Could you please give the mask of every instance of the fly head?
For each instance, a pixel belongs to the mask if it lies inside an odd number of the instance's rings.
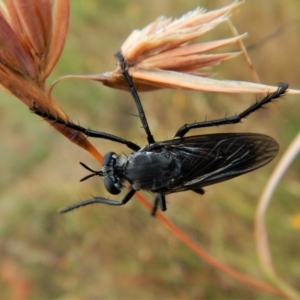
[[[122,175],[121,177],[118,171],[121,168],[118,168],[119,163],[118,159],[119,157],[113,152],[109,152],[104,156],[103,161],[103,166],[102,171],[104,179],[104,184],[107,191],[111,194],[116,195],[120,193],[122,188]]]

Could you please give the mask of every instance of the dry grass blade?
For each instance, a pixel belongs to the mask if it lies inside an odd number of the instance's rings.
[[[20,73],[24,76],[28,76],[32,78],[37,78],[37,67],[34,63],[33,57],[26,50],[22,42],[23,41],[19,39],[18,35],[12,28],[7,21],[6,16],[0,10],[0,41],[1,45],[0,52],[0,62],[2,66],[1,71],[3,74],[8,67],[11,71]]]
[[[48,0],[43,1],[35,0],[8,0],[6,4],[0,12],[0,41],[1,45],[0,54],[0,85],[15,96],[31,109],[35,106],[67,121],[69,118],[49,92],[45,85],[45,80],[57,61],[61,53],[66,38],[69,16],[69,2],[65,0],[54,1]],[[87,150],[101,163],[102,158],[98,151],[86,139],[85,135],[61,125],[49,122],[56,129],[77,145]]]
[[[63,49],[66,38],[68,26],[69,18],[64,17],[69,15],[69,11],[70,9],[68,0],[55,1],[53,8],[53,13],[52,26],[51,37],[50,42],[48,46],[48,52],[45,60],[45,64],[43,77],[45,78],[49,75],[59,58]]]
[[[15,27],[20,38],[23,36],[25,41],[29,43],[29,47],[32,48],[36,55],[40,57],[44,54],[52,24],[51,23],[52,20],[51,15],[51,3],[48,1],[18,1],[10,0],[11,5],[8,6],[15,12],[14,16],[18,18],[13,23],[19,25]]]

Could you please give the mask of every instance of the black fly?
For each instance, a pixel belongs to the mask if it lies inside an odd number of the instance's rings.
[[[133,151],[130,155],[118,155],[113,152],[107,153],[104,157],[102,170],[96,171],[82,163],[80,164],[92,173],[81,180],[82,181],[96,175],[104,178],[104,185],[109,193],[115,195],[120,193],[125,180],[132,184],[130,189],[120,202],[101,197],[97,197],[74,204],[63,209],[62,213],[87,205],[95,203],[101,203],[116,206],[125,205],[138,190],[146,190],[156,194],[152,212],[153,216],[159,206],[162,211],[166,211],[166,203],[165,196],[172,193],[191,190],[199,194],[204,194],[203,187],[227,180],[259,168],[270,162],[276,155],[279,148],[277,142],[269,136],[255,133],[228,133],[201,135],[185,137],[188,131],[192,129],[238,123],[244,118],[268,103],[284,94],[288,87],[285,83],[278,85],[278,90],[252,105],[246,111],[234,116],[215,120],[186,124],[179,129],[172,140],[156,142],[152,135],[138,95],[127,69],[124,58],[119,51],[116,55],[124,76],[137,107],[142,124],[147,136],[148,144],[142,148],[132,142],[107,133],[91,130],[61,119],[49,113],[41,110],[35,105],[31,110],[36,114],[44,118],[81,132],[87,136],[106,139],[119,143],[124,144]]]

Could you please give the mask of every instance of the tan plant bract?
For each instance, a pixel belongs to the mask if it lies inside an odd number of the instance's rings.
[[[125,41],[121,47],[121,51],[126,61],[131,77],[139,92],[152,90],[160,88],[167,88],[214,92],[237,93],[270,93],[277,90],[277,86],[272,86],[250,82],[246,82],[234,80],[220,80],[209,78],[210,73],[205,73],[206,68],[216,65],[224,61],[235,57],[241,53],[240,51],[231,53],[223,53],[213,54],[207,52],[235,43],[241,46],[241,41],[247,34],[239,35],[229,38],[214,41],[202,42],[196,42],[195,40],[210,31],[214,29],[219,25],[229,23],[229,27],[232,29],[229,18],[232,11],[243,3],[243,1],[236,1],[231,4],[223,8],[208,12],[199,8],[184,15],[181,18],[173,20],[170,18],[161,17],[141,30],[134,30]],[[61,78],[60,80],[73,77],[98,81],[107,86],[120,89],[128,90],[128,87],[122,76],[120,66],[114,72],[107,72],[95,75],[75,76],[69,76]],[[289,89],[286,93],[299,93],[298,90]],[[189,43],[194,41],[194,45]],[[243,52],[246,50],[242,47]]]

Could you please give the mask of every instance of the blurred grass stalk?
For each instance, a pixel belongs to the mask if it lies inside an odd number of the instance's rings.
[[[236,1],[223,8],[209,12],[199,8],[173,21],[162,16],[142,30],[134,30],[120,48],[125,59],[131,76],[139,92],[153,90],[161,88],[171,88],[201,91],[233,93],[269,93],[275,91],[277,87],[255,83],[230,80],[218,80],[209,78],[209,73],[205,73],[205,69],[226,60],[233,58],[241,53],[250,61],[242,42],[243,35],[238,35],[229,19],[231,11],[239,6],[242,2]],[[69,20],[69,0],[63,0],[7,0],[5,4],[1,1],[0,20],[0,83],[3,88],[15,96],[30,108],[37,106],[43,111],[48,112],[61,118],[70,121],[67,115],[51,95],[51,88],[46,88],[45,81],[54,67],[61,54],[66,38]],[[160,214],[156,217],[178,237],[194,252],[208,263],[246,284],[281,296],[290,294],[279,285],[275,288],[248,278],[213,259]],[[72,76],[66,76],[59,79],[54,84],[62,80],[70,78],[78,78],[98,81],[107,86],[128,91],[128,87],[119,66],[114,71],[94,75]],[[87,139],[85,135],[47,120],[52,126],[72,142],[88,151],[98,162],[102,163],[102,156]],[[226,39],[200,43],[188,44],[223,23],[228,23],[232,30],[234,36]],[[237,42],[240,47],[241,52],[225,53],[206,53],[211,51]],[[150,204],[137,192],[137,198],[150,210]],[[287,93],[300,93],[300,91],[289,89]]]
[[[276,274],[273,263],[268,240],[268,236],[265,224],[265,220],[266,212],[271,200],[274,191],[281,179],[284,174],[288,169],[291,164],[300,152],[300,132],[296,137],[285,152],[280,161],[277,165],[266,186],[262,194],[258,203],[256,212],[255,221],[255,237],[258,254],[261,265],[266,275],[270,280],[272,282],[288,295],[290,299],[299,299],[300,295],[292,288],[282,279]]]

